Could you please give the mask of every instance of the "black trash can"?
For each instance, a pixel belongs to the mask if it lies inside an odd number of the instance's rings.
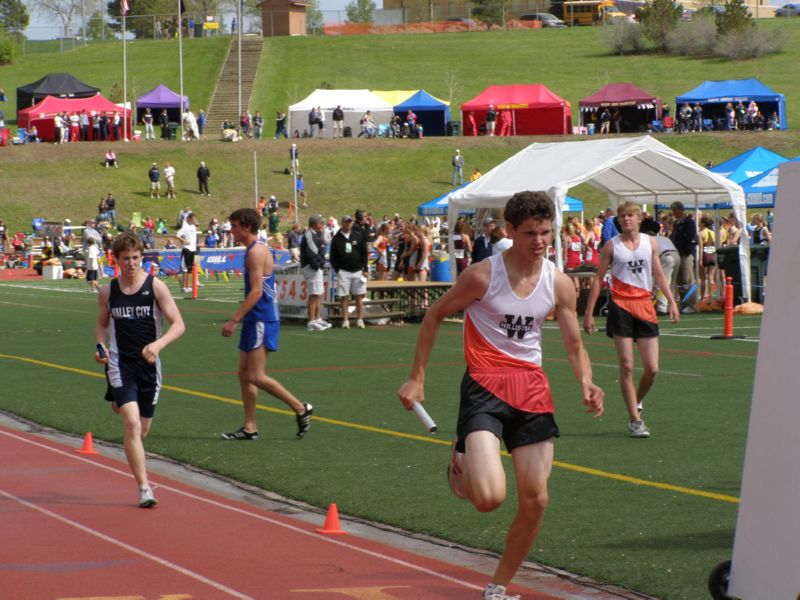
[[[179,125],[179,124],[174,122],[170,122],[168,125],[168,139],[172,140],[176,140],[177,138],[177,132]]]
[[[349,126],[345,126],[343,129],[343,137],[347,137],[348,138],[352,137],[352,128]]]
[[[734,304],[737,305],[743,303],[742,290],[741,271],[739,257],[739,246],[725,246],[717,248],[717,254],[718,267],[724,271],[725,277],[731,277],[734,290]]]
[[[448,121],[446,126],[446,130],[447,136],[461,136],[461,121]]]
[[[751,301],[763,304],[765,296],[765,281],[768,269],[769,249],[769,245],[757,245],[750,248],[751,272]]]

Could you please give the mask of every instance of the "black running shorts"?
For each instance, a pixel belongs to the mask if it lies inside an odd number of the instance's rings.
[[[457,429],[457,451],[465,452],[465,439],[471,433],[477,431],[491,431],[498,439],[502,439],[509,452],[518,447],[533,444],[560,436],[559,430],[552,413],[532,413],[521,411],[512,407],[478,384],[467,372],[462,379],[460,408]]]
[[[609,301],[608,306],[608,315],[606,327],[606,333],[608,337],[612,338],[616,336],[631,338],[635,341],[640,338],[658,337],[659,333],[658,324],[636,318],[627,311],[616,305],[613,301]]]

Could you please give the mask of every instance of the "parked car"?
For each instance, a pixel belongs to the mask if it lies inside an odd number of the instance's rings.
[[[789,3],[775,9],[775,17],[793,17],[800,16],[800,4],[795,4]]]
[[[524,14],[519,17],[519,21],[537,21],[541,23],[543,27],[564,28],[566,25],[564,21],[549,13],[532,13],[530,14]]]
[[[714,4],[712,5],[708,5],[694,11],[694,15],[699,16],[711,16],[715,17],[724,13],[725,12],[725,8],[724,4]]]
[[[474,20],[470,18],[458,17],[450,17],[452,18],[447,18],[443,21],[450,23],[463,23],[472,29],[476,24]]]

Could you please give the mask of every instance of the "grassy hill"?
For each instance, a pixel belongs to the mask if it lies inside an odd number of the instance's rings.
[[[609,56],[601,42],[601,28],[555,30],[326,38],[267,38],[250,108],[269,116],[322,85],[380,89],[424,88],[435,95],[448,98],[447,76],[454,78],[462,90],[455,97],[457,104],[474,96],[488,84],[541,81],[576,107],[579,100],[608,82],[631,81],[669,101],[708,78],[723,79],[753,77],[786,94],[790,127],[800,125],[800,81],[791,75],[799,54],[800,20],[766,21],[762,27],[781,28],[788,44],[783,54],[743,62],[656,56]],[[27,229],[33,216],[80,219],[95,215],[98,199],[111,190],[118,199],[120,217],[124,220],[134,211],[172,219],[182,205],[190,204],[203,222],[255,201],[254,152],[257,160],[259,193],[275,193],[282,201],[291,198],[291,178],[282,174],[287,164],[289,142],[269,140],[224,144],[211,137],[201,144],[162,142],[117,144],[121,169],[105,170],[100,165],[105,146],[99,144],[41,145],[0,149],[0,217],[16,229]],[[478,167],[485,172],[532,142],[565,138],[428,138],[424,140],[300,140],[302,170],[306,176],[310,210],[336,216],[360,207],[378,214],[414,214],[417,205],[450,189],[450,157],[457,146],[465,154],[465,171]],[[17,64],[0,68],[0,84],[12,97],[16,87],[53,71],[66,70],[105,91],[121,80],[121,44],[98,44],[61,54],[27,56]],[[757,144],[791,157],[800,154],[800,136],[793,130],[785,132],[660,135],[661,140],[698,162],[719,162]],[[129,45],[129,85],[132,97],[162,82],[178,88],[176,41],[137,41]],[[185,40],[185,88],[195,109],[206,105],[226,50],[227,38]],[[178,201],[149,200],[146,173],[150,164],[169,160],[177,167]],[[211,199],[195,194],[195,171],[200,160],[205,160],[212,170]],[[586,201],[588,214],[608,204],[606,198],[591,187],[575,189],[575,195]],[[12,99],[4,108],[10,117],[14,111]]]

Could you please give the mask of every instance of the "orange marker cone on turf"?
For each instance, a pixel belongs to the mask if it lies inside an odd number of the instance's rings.
[[[93,455],[100,454],[94,450],[93,445],[93,438],[91,432],[87,432],[84,437],[83,445],[81,449],[77,451],[82,454]]]
[[[325,522],[323,528],[315,530],[319,533],[329,535],[345,535],[349,533],[341,529],[339,521],[338,509],[336,503],[331,503],[329,506]]]

